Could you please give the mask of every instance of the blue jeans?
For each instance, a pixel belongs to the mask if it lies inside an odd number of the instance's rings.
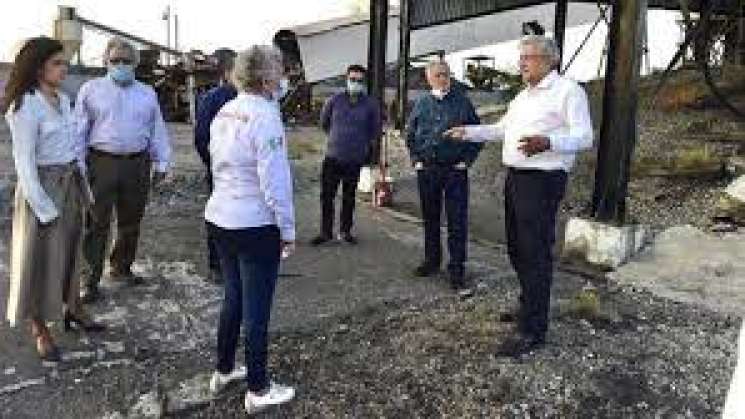
[[[453,274],[464,275],[464,265],[467,255],[468,215],[469,187],[467,170],[460,170],[450,166],[431,165],[417,171],[418,183],[422,213],[424,224],[425,248],[425,264],[431,267],[439,267],[442,259],[440,227],[443,204],[443,197],[447,221],[448,236],[447,240],[449,255],[448,271]]]
[[[268,327],[275,288],[278,275],[281,242],[279,228],[273,226],[228,230],[209,224],[218,249],[224,283],[224,299],[219,320],[217,339],[217,370],[224,374],[231,372],[235,365],[235,355],[242,321],[244,328],[244,343],[248,389],[255,392],[265,389],[269,385],[267,369],[268,341]]]

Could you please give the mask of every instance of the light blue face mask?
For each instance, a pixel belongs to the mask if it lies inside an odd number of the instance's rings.
[[[364,82],[359,82],[347,80],[347,89],[350,94],[357,95],[365,93],[366,89]]]
[[[134,70],[134,66],[129,64],[111,64],[108,69],[108,75],[116,84],[121,85],[126,85],[130,84],[134,81],[135,77]]]

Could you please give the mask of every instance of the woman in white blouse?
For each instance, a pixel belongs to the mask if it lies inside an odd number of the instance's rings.
[[[267,369],[268,327],[281,254],[289,255],[294,247],[295,228],[291,178],[284,131],[278,104],[286,85],[280,54],[272,47],[256,46],[238,55],[233,74],[234,83],[240,94],[220,109],[211,125],[210,157],[214,188],[206,206],[205,217],[218,249],[225,292],[217,333],[217,365],[210,384],[212,392],[218,392],[233,379],[245,379],[248,387],[244,402],[245,408],[249,414],[270,406],[286,402],[294,398],[294,389],[271,381]],[[235,368],[235,354],[242,324],[244,328],[244,343],[246,367]]]
[[[45,37],[29,39],[18,54],[5,89],[4,101],[0,106],[0,112],[4,112],[11,131],[13,155],[17,176],[17,184],[13,215],[10,288],[6,317],[12,326],[23,320],[30,320],[38,354],[43,360],[60,361],[60,353],[46,325],[48,321],[64,319],[65,331],[75,325],[89,331],[103,330],[102,325],[93,321],[83,310],[79,302],[78,248],[81,235],[84,205],[89,198],[84,166],[78,157],[82,151],[75,140],[69,99],[58,90],[68,71],[61,42]]]

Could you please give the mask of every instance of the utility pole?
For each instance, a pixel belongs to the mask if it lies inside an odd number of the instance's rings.
[[[638,135],[636,126],[637,118],[638,88],[640,76],[640,64],[643,46],[642,16],[647,13],[648,0],[613,0],[612,17],[603,103],[603,119],[600,135],[592,206],[594,218],[600,222],[624,224],[626,214],[626,202],[632,154]]]
[[[164,11],[162,16],[162,20],[166,21],[166,45],[169,49],[171,46],[171,14],[170,5],[168,5]],[[170,55],[166,53],[165,60],[166,65],[170,65]]]
[[[398,80],[397,103],[396,128],[402,131],[405,127],[407,116],[408,94],[408,76],[410,53],[410,36],[411,32],[410,27],[411,20],[410,16],[411,12],[411,0],[400,0],[400,25],[398,68]]]
[[[567,23],[568,7],[569,0],[557,0],[556,5],[555,13],[554,36],[559,52],[559,58],[558,71],[561,72],[563,65],[564,48],[566,27]]]
[[[370,24],[368,58],[368,82],[369,94],[380,102],[381,112],[385,112],[385,82],[387,34],[388,12],[388,0],[371,0],[370,7]],[[377,141],[372,148],[371,163],[376,164],[380,162],[380,141]]]
[[[179,50],[179,26],[178,15],[174,13],[174,48],[175,50]]]

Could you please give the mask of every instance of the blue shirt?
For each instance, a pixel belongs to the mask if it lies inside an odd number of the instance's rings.
[[[457,141],[442,136],[447,129],[464,125],[473,125],[481,123],[472,104],[466,95],[457,90],[452,90],[442,99],[435,98],[431,93],[420,98],[416,103],[408,120],[406,142],[412,162],[421,162],[425,164],[433,164],[454,165],[460,163],[465,163],[470,166],[476,159],[482,147],[481,144]]]
[[[356,101],[352,101],[349,94],[345,92],[336,94],[327,101],[322,109],[320,121],[321,128],[328,134],[329,138],[326,155],[344,163],[361,164],[365,163],[369,156],[370,145],[381,136],[382,124],[380,112],[380,106],[377,100],[367,95],[359,95]]]
[[[152,87],[136,81],[126,86],[119,86],[108,77],[102,77],[86,82],[81,88],[76,99],[74,115],[76,122],[76,131],[79,143],[85,145],[81,152],[86,153],[88,147],[101,151],[117,154],[127,154],[148,151],[156,171],[166,172],[171,156],[171,149],[166,126],[162,116],[157,96]]]
[[[195,119],[195,137],[194,141],[196,149],[203,163],[208,167],[210,166],[210,156],[209,152],[210,136],[210,126],[218,112],[226,103],[237,97],[237,90],[231,85],[226,83],[218,87],[211,89],[203,95],[197,103]]]

